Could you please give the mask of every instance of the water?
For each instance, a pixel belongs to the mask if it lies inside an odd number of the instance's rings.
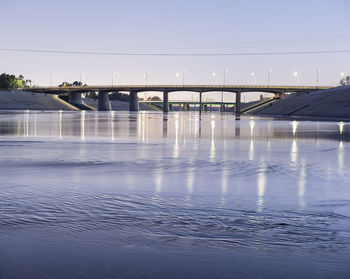
[[[198,113],[163,113],[93,112],[0,112],[0,278],[349,278],[350,274],[350,154],[350,124],[341,122],[318,122],[264,119],[245,117],[236,120],[231,114],[208,113],[199,118]]]

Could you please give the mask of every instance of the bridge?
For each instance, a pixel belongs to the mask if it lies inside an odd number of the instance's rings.
[[[82,93],[94,92],[98,92],[98,110],[110,110],[110,106],[108,94],[116,92],[129,92],[130,98],[129,111],[138,111],[139,105],[137,94],[141,92],[163,92],[163,112],[169,112],[169,93],[180,92],[195,92],[199,93],[199,109],[201,113],[202,107],[202,94],[209,92],[229,92],[235,94],[235,114],[241,114],[241,94],[244,93],[261,92],[274,94],[275,98],[279,99],[283,98],[285,93],[304,92],[309,92],[330,89],[330,86],[296,86],[256,85],[252,86],[248,85],[179,85],[117,85],[113,86],[104,85],[100,86],[70,86],[48,87],[27,87],[22,90],[26,91],[50,94],[69,94],[69,102],[73,105],[82,105]]]

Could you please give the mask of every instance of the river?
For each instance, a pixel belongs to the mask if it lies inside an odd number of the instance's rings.
[[[345,122],[312,121],[249,117],[235,118],[232,114],[183,112],[165,114],[156,112],[67,112],[1,111],[0,116],[0,278],[350,278],[350,124]]]

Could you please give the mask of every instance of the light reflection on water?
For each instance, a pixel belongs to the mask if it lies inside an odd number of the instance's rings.
[[[349,249],[350,207],[350,174],[345,171],[349,166],[350,158],[346,157],[350,132],[348,123],[334,122],[286,121],[245,117],[236,120],[232,115],[222,114],[168,113],[86,112],[26,112],[2,112],[0,120],[0,168],[2,172],[0,179],[0,237],[6,235],[13,230],[19,231],[39,227],[38,235],[58,239],[67,234],[79,238],[88,233],[103,247],[117,245],[139,245],[155,247],[165,242],[168,250],[173,245],[179,250],[190,251],[193,246],[219,249],[249,248],[280,252],[329,253],[338,259],[338,252],[347,253]],[[93,232],[97,231],[112,232],[106,239]]]

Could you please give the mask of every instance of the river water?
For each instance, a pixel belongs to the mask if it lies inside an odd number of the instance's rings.
[[[164,114],[156,112],[52,112],[15,111],[0,113],[0,278],[350,278],[350,123],[267,119],[244,117],[238,119],[230,114],[183,112]]]

